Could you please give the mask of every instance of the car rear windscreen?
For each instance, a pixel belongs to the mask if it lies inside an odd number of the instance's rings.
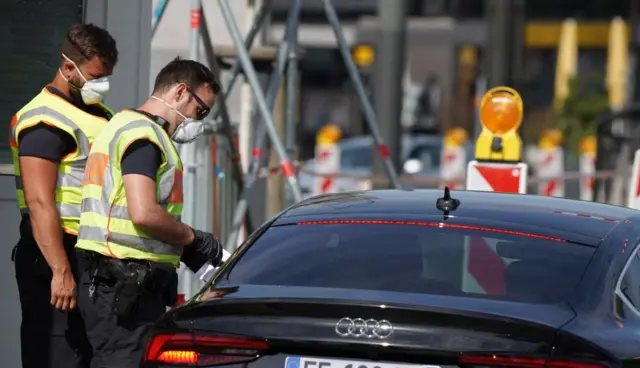
[[[590,247],[536,234],[527,234],[501,229],[479,228],[469,226],[439,227],[435,224],[413,222],[405,224],[397,222],[382,222],[340,223],[322,223],[271,227],[242,254],[228,274],[228,281],[235,284],[270,285],[355,289],[463,296],[509,300],[531,303],[554,303],[564,300],[579,282],[595,249]]]

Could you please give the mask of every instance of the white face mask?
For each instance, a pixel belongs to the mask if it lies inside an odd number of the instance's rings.
[[[103,101],[105,96],[109,91],[110,86],[108,77],[104,77],[96,79],[91,80],[87,80],[86,78],[74,62],[67,57],[66,55],[62,54],[63,57],[68,61],[72,63],[78,72],[78,73],[85,82],[83,86],[80,89],[81,96],[84,103],[88,105],[97,104]],[[70,81],[62,74],[60,68],[59,70],[60,75],[68,82]]]
[[[180,124],[171,136],[171,139],[175,142],[181,144],[190,143],[196,140],[204,131],[204,124],[199,120],[188,118],[183,114],[163,100],[155,96],[150,97],[161,102],[174,111],[185,120]]]

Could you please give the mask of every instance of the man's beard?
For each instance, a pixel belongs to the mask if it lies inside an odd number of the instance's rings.
[[[84,105],[83,98],[82,100],[81,90],[78,86],[82,84],[82,81],[78,81],[77,79],[72,79],[74,80],[69,80],[69,92],[71,99],[75,104]]]

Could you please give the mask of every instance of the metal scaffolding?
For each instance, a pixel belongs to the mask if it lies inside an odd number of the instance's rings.
[[[228,83],[222,83],[222,91],[217,100],[217,105],[207,122],[208,132],[216,135],[216,150],[222,140],[228,153],[230,173],[229,177],[219,172],[225,180],[233,180],[234,185],[222,186],[233,193],[218,194],[215,200],[211,181],[214,175],[212,156],[211,136],[206,136],[191,144],[181,145],[180,150],[185,168],[184,183],[186,188],[183,221],[190,225],[209,230],[214,222],[213,204],[214,200],[226,202],[234,208],[232,217],[230,211],[224,211],[224,215],[233,218],[231,223],[225,217],[225,229],[215,229],[229,251],[236,248],[243,224],[249,233],[255,230],[249,215],[249,197],[270,152],[272,148],[279,159],[279,171],[286,180],[287,187],[283,193],[285,207],[301,200],[301,192],[292,162],[295,144],[296,111],[298,107],[298,60],[301,55],[297,37],[301,0],[294,0],[288,14],[283,40],[278,46],[272,71],[265,90],[261,83],[250,51],[256,37],[268,19],[271,0],[265,0],[254,18],[252,26],[244,40],[228,0],[219,0],[220,9],[234,44],[234,59],[229,69]],[[395,168],[390,159],[387,146],[383,142],[376,116],[342,30],[338,17],[331,0],[323,0],[325,15],[335,35],[338,46],[363,109],[366,122],[382,159],[391,184],[395,188],[401,187]],[[239,153],[235,143],[235,130],[229,117],[227,99],[241,73],[251,87],[254,103],[253,130],[256,134],[251,164],[244,175],[240,164]],[[190,58],[200,60],[200,41],[203,40],[206,62],[221,80],[222,62],[210,38],[207,21],[203,13],[201,0],[191,0],[191,21]],[[282,87],[283,76],[286,81],[286,94],[284,120],[284,136],[279,135],[272,115],[277,96]],[[183,270],[183,282],[192,285],[181,290],[188,299],[199,287],[188,270]],[[161,0],[154,11],[153,28],[154,34],[170,0]]]

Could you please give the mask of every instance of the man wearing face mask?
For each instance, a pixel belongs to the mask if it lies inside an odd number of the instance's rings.
[[[52,82],[15,114],[11,122],[10,145],[12,151],[18,203],[21,214],[20,238],[12,253],[22,310],[21,343],[22,367],[87,367],[91,351],[80,314],[76,311],[75,256],[74,249],[80,222],[81,182],[90,146],[94,138],[111,117],[111,113],[101,102],[109,87],[108,77],[112,72],[118,58],[116,43],[107,31],[90,24],[71,26],[61,45],[60,63]]]
[[[180,221],[183,203],[182,177],[183,165],[173,142],[186,143],[195,140],[203,131],[202,119],[206,117],[213,105],[219,88],[211,71],[199,62],[177,58],[162,69],[156,78],[152,96],[139,108],[118,112],[94,141],[85,171],[79,234],[76,246],[79,272],[78,306],[83,315],[88,336],[93,348],[92,367],[139,367],[150,328],[176,299],[176,268],[181,260],[194,271],[207,262],[215,266],[221,263],[223,249],[217,238],[212,234],[192,229]]]

